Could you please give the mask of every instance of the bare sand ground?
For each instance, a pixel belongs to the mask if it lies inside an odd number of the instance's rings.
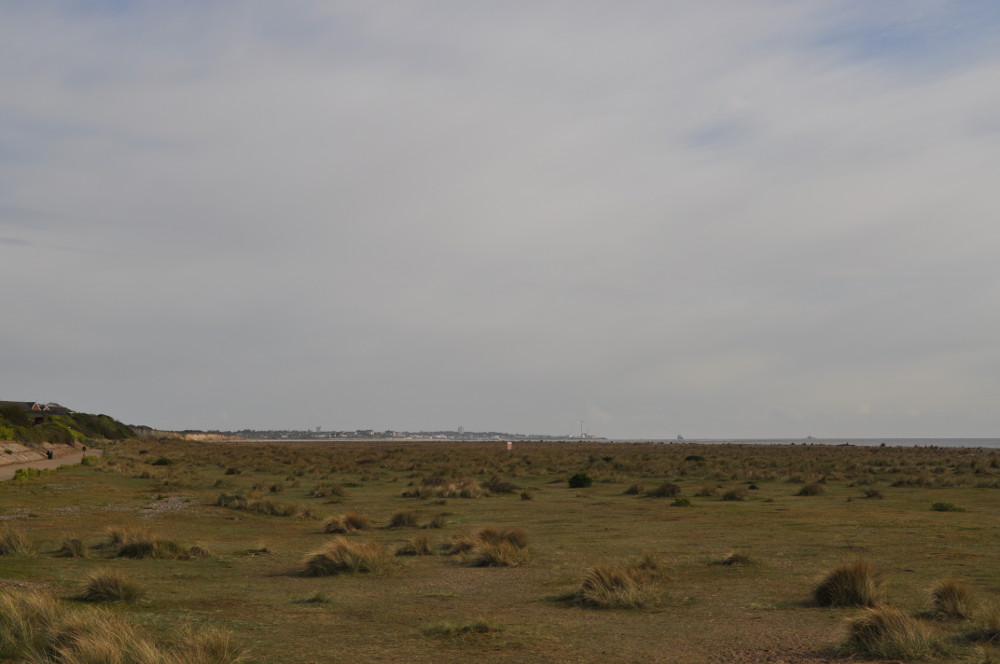
[[[80,464],[84,454],[94,456],[100,456],[104,453],[99,449],[88,449],[86,453],[80,452],[70,454],[49,460],[45,459],[24,463],[0,466],[0,481],[12,480],[18,469],[26,468],[49,469],[54,469],[64,465]]]

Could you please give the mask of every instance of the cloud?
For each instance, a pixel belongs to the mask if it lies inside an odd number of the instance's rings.
[[[864,435],[873,432],[857,411],[859,398],[885,412],[921,411],[920,419],[886,416],[877,426],[894,435],[971,435],[996,429],[996,417],[983,407],[998,387],[988,368],[997,365],[997,202],[991,194],[997,158],[1000,59],[988,44],[997,13],[985,3],[793,3],[762,1],[673,6],[650,3],[508,3],[472,8],[460,3],[303,3],[278,9],[266,3],[77,4],[70,9],[37,6],[0,9],[0,132],[0,227],[8,238],[4,272],[30,277],[45,299],[14,295],[23,318],[0,332],[0,341],[22,351],[5,388],[166,428],[225,426],[438,429],[462,421],[467,428],[563,433],[575,429],[581,405],[619,436]]]

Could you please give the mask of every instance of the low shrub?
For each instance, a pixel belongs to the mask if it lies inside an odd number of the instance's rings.
[[[383,574],[389,572],[395,565],[393,557],[382,544],[370,540],[353,542],[341,537],[337,537],[320,548],[308,554],[303,563],[302,576],[324,576],[344,574],[363,573]]]
[[[585,473],[578,473],[569,478],[568,483],[569,488],[586,488],[592,486],[594,479]]]
[[[100,570],[90,574],[86,580],[83,589],[75,598],[82,601],[93,602],[124,602],[129,603],[136,602],[144,596],[145,592],[139,585],[127,579],[120,572],[109,570]]]
[[[876,607],[866,609],[863,614],[849,622],[849,636],[840,649],[845,654],[884,659],[897,659],[906,660],[923,659],[942,653],[944,649],[944,642],[931,627],[899,610],[886,604]]]
[[[930,591],[932,606],[932,616],[941,619],[953,619],[962,620],[971,618],[973,613],[971,591],[965,583],[953,578],[941,579]]]
[[[838,566],[825,575],[812,589],[812,598],[818,606],[857,606],[870,607],[876,605],[881,598],[882,576],[872,563],[859,558],[854,563]]]
[[[931,505],[931,511],[946,512],[960,512],[965,510],[951,503],[945,502],[936,502]]]

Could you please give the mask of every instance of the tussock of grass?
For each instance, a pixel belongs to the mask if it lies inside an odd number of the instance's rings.
[[[527,537],[525,531],[517,529],[507,531],[490,528],[481,529],[475,536],[459,534],[452,537],[447,553],[465,555],[467,564],[479,567],[512,567],[527,563],[530,559],[530,553],[527,547]]]
[[[88,576],[83,589],[75,598],[79,600],[90,602],[119,602],[132,603],[137,601],[143,597],[145,593],[139,585],[125,578],[121,573],[111,570],[102,570],[94,572]]]
[[[331,517],[323,523],[323,532],[331,534],[346,534],[358,531],[367,530],[371,529],[372,525],[371,521],[367,516],[353,512],[351,512],[340,516]]]
[[[151,537],[147,539],[132,541],[119,546],[117,553],[117,557],[137,559],[185,559],[189,557],[189,553],[183,546],[172,540],[156,537]]]
[[[882,581],[881,574],[871,562],[859,559],[853,563],[836,567],[823,577],[813,588],[812,595],[814,602],[820,606],[859,606],[868,607],[875,606],[880,598]]]
[[[815,482],[806,484],[800,488],[800,490],[794,495],[799,496],[820,496],[825,492],[824,487],[820,484]]]
[[[395,565],[393,557],[382,544],[370,540],[353,542],[341,537],[337,537],[320,548],[308,554],[303,563],[302,576],[324,576],[344,574],[365,573],[383,574],[391,570]]]
[[[727,490],[721,496],[722,501],[741,501],[746,500],[748,494],[746,489],[742,487],[738,487]]]
[[[932,616],[940,619],[963,620],[971,618],[973,613],[973,605],[970,588],[964,583],[954,578],[941,579],[931,590]]]
[[[1000,604],[991,603],[980,611],[975,629],[968,635],[970,640],[974,641],[995,643],[1000,645]]]
[[[753,565],[755,561],[753,559],[750,555],[742,552],[733,551],[729,553],[717,562],[717,564],[725,566],[748,566]]]
[[[215,630],[193,635],[182,633],[179,644],[169,648],[156,642],[123,615],[102,609],[79,611],[70,610],[49,594],[34,592],[0,592],[0,657],[33,664],[237,664],[244,655],[228,633]]]
[[[883,605],[866,609],[862,615],[849,621],[849,636],[839,649],[846,654],[889,659],[898,659],[907,660],[922,659],[941,653],[945,650],[943,640],[930,626],[891,606]]]
[[[88,557],[88,548],[80,538],[68,538],[63,540],[61,547],[54,553],[54,557],[71,558],[84,558]]]
[[[417,513],[411,510],[403,510],[393,514],[390,518],[387,528],[392,528],[417,527],[418,523],[418,517]]]
[[[421,556],[434,555],[433,547],[428,537],[422,535],[413,538],[399,545],[395,551],[395,556]]]
[[[304,509],[297,505],[288,503],[284,503],[268,498],[259,497],[255,492],[251,492],[246,495],[239,493],[221,493],[214,504],[225,508],[245,511],[251,513],[269,516],[296,517],[309,517],[313,515],[308,509]]]
[[[27,556],[34,555],[35,551],[31,543],[28,539],[21,531],[5,528],[0,533],[0,556]]]
[[[449,622],[449,621],[433,623],[425,627],[423,631],[425,635],[437,637],[461,637],[479,635],[486,635],[501,632],[501,628],[481,619],[461,622]]]
[[[660,498],[676,498],[680,493],[682,488],[678,485],[670,482],[665,482],[647,493],[647,497]]]
[[[602,565],[594,567],[587,572],[580,586],[576,591],[565,598],[574,603],[589,607],[603,609],[639,609],[651,607],[657,603],[658,597],[655,586],[656,575],[658,564],[653,555],[646,552],[637,560],[614,565]]]
[[[424,499],[463,498],[478,498],[488,495],[488,491],[475,478],[449,479],[438,474],[424,479],[421,486],[403,493],[403,497],[416,497]]]

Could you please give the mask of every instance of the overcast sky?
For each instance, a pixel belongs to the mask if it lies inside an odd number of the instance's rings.
[[[359,1],[0,2],[0,271],[4,287],[0,334],[0,399],[49,401],[160,428],[456,429],[552,434],[588,432],[609,437],[1000,436],[1000,4],[993,0]]]

